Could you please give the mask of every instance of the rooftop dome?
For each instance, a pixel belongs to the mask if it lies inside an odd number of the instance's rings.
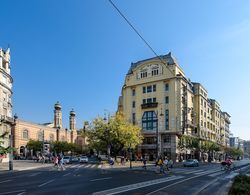
[[[61,106],[58,100],[57,102],[54,106],[55,109],[61,109]]]

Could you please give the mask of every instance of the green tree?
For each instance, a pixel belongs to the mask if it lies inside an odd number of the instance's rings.
[[[6,132],[1,135],[0,136],[0,155],[4,155],[11,152],[12,148],[10,146],[6,147],[3,147],[2,144],[4,143],[3,139],[6,138],[7,134],[8,136],[8,132]]]
[[[27,144],[27,148],[30,150],[33,150],[34,152],[41,151],[42,151],[43,144],[42,146],[42,141],[34,140],[30,139]]]
[[[103,118],[98,118],[94,119],[94,120],[90,126],[90,129],[87,134],[88,134],[88,139],[90,147],[98,151],[106,152],[109,146],[111,150],[111,154],[115,155],[119,154],[120,151],[128,148],[132,149],[136,148],[136,146],[142,143],[142,138],[140,128],[127,122],[124,117],[122,113],[117,113],[109,119],[107,123]]]

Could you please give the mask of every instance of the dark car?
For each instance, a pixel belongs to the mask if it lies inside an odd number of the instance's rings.
[[[183,164],[184,167],[198,167],[199,165],[199,164],[198,160],[194,159],[189,159],[183,162]]]

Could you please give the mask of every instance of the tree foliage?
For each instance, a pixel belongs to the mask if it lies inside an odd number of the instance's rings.
[[[62,152],[65,153],[63,152],[68,152],[70,151],[74,153],[74,152],[79,153],[81,153],[81,149],[79,145],[78,147],[78,145],[74,143],[70,143],[63,141],[56,141],[52,143],[51,146],[51,150],[58,153]]]
[[[4,155],[11,152],[11,150],[12,150],[10,146],[6,147],[5,147],[1,145],[4,144],[3,138],[4,139],[8,134],[8,132],[6,132],[1,135],[0,136],[0,155]]]
[[[26,146],[29,150],[33,150],[34,152],[41,151],[42,151],[42,146],[43,148],[42,141],[34,140],[30,139],[27,144]]]
[[[115,155],[119,154],[121,150],[130,148],[133,149],[138,145],[142,143],[142,138],[140,128],[127,122],[124,117],[122,113],[116,113],[115,115],[109,118],[108,122],[101,118],[100,117],[93,120],[92,124],[90,125],[90,129],[88,132],[88,141],[90,145],[90,147],[98,151],[106,152],[108,147],[110,147],[111,153],[111,154]]]

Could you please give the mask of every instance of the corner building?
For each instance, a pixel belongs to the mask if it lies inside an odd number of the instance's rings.
[[[132,63],[130,68],[126,76],[124,84],[122,88],[122,94],[119,98],[118,106],[118,110],[124,113],[127,120],[132,123],[141,127],[144,138],[143,142],[138,148],[138,155],[145,155],[149,160],[153,160],[159,155],[167,156],[175,161],[180,159],[191,158],[200,158],[199,154],[195,154],[195,151],[187,150],[178,150],[178,142],[181,135],[188,135],[215,142],[224,146],[225,142],[224,133],[220,127],[220,117],[221,113],[219,105],[215,100],[209,99],[207,91],[201,84],[192,82],[186,77],[184,72],[172,54],[168,54]]]
[[[130,68],[126,76],[125,83],[122,89],[122,96],[120,96],[119,101],[118,110],[123,112],[127,120],[132,123],[137,125],[142,128],[142,133],[144,137],[143,144],[138,147],[138,155],[146,155],[151,160],[155,159],[158,151],[158,155],[162,154],[170,157],[175,160],[179,152],[177,148],[178,144],[178,136],[187,133],[191,134],[195,132],[196,125],[194,124],[192,112],[193,104],[192,84],[186,77],[183,71],[170,52],[166,55],[160,56],[160,58],[157,57],[132,63]]]

